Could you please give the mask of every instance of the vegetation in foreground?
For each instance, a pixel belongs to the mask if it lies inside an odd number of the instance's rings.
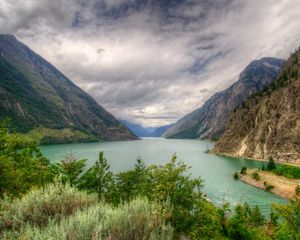
[[[99,158],[91,169],[86,169],[85,160],[77,160],[71,154],[60,163],[52,164],[42,156],[35,144],[26,142],[19,138],[10,134],[5,128],[1,126],[0,137],[0,171],[1,176],[0,185],[1,194],[0,213],[0,238],[7,239],[178,239],[183,236],[189,239],[292,239],[300,239],[300,199],[296,198],[285,206],[274,205],[270,219],[266,219],[261,213],[258,207],[252,208],[246,204],[237,206],[231,214],[227,203],[221,209],[206,201],[201,191],[202,185],[202,179],[192,179],[188,172],[188,167],[174,156],[170,162],[161,166],[145,166],[142,160],[138,159],[134,169],[116,174],[111,172],[103,153],[99,153]]]

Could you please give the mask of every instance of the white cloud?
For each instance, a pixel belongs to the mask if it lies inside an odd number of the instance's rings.
[[[83,1],[79,0],[37,1],[33,0],[21,1],[0,0],[0,32],[14,34],[56,66],[72,80],[89,93],[104,107],[117,116],[128,119],[132,118],[145,125],[157,125],[169,123],[200,106],[215,92],[223,89],[236,80],[238,75],[249,62],[257,58],[269,56],[286,58],[300,43],[300,29],[298,25],[300,18],[300,2],[291,0],[268,0],[228,1],[224,0],[206,1],[189,0],[182,4],[173,4],[169,6],[162,6],[160,1],[147,1],[141,6],[135,5],[133,0],[97,0]]]

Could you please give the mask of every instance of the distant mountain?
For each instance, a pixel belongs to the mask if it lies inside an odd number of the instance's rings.
[[[11,124],[16,131],[29,135],[36,136],[41,143],[57,143],[87,141],[104,140],[121,140],[138,139],[128,129],[103,108],[91,97],[66,77],[52,65],[40,56],[35,53],[25,45],[17,40],[14,36],[1,34],[0,39],[0,119],[11,118]]]
[[[158,127],[145,127],[145,129],[149,132],[150,136],[157,128]]]
[[[262,159],[269,159],[269,156],[278,161],[291,162],[300,164],[300,63],[300,47],[288,60],[278,77],[272,84],[263,91],[253,95],[232,113],[229,123],[224,134],[216,144],[213,151],[218,154],[238,156],[249,158]]]
[[[126,120],[120,120],[129,130],[137,136],[140,137],[147,137],[150,133],[151,132],[147,130],[147,129],[140,125],[135,123],[132,123]]]
[[[173,126],[163,135],[168,138],[201,138],[199,139],[208,138],[219,138],[220,136],[225,130],[231,111],[238,106],[248,97],[255,92],[260,91],[271,83],[278,75],[280,70],[284,64],[284,60],[273,58],[262,58],[262,59],[251,62],[240,75],[238,81],[225,90],[214,94],[210,99],[206,101],[204,105],[176,122],[174,126]]]
[[[152,133],[147,136],[151,137],[159,137],[163,136],[164,133],[175,124],[168,124],[170,125],[166,125],[156,128],[156,130]]]

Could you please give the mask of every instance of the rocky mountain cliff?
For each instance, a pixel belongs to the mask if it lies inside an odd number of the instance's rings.
[[[276,80],[267,88],[263,91],[253,95],[243,104],[233,112],[228,125],[224,134],[214,147],[213,152],[220,154],[238,156],[249,158],[262,159],[267,159],[271,157],[278,161],[284,161],[300,163],[300,48],[289,59]]]
[[[26,133],[34,131],[43,136],[39,140],[43,143],[71,142],[78,141],[105,140],[119,140],[136,139],[137,137],[133,134],[122,124],[103,108],[91,97],[78,87],[53,66],[11,35],[0,35],[0,120],[9,118],[14,129],[18,132]],[[56,131],[56,135],[46,134],[52,132],[57,129],[62,131]]]
[[[266,86],[270,84],[277,76],[284,63],[284,60],[273,58],[262,58],[262,59],[251,62],[240,75],[238,81],[225,90],[214,94],[210,99],[206,101],[204,105],[176,122],[176,124],[163,135],[168,138],[212,138],[210,139],[218,138],[225,130],[231,111],[245,100],[249,96],[255,92],[260,91]]]

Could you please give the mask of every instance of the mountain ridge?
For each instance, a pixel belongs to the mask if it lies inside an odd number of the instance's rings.
[[[277,76],[285,60],[274,58],[266,57],[261,59],[252,61],[241,73],[237,82],[234,83],[223,91],[216,93],[211,97],[199,108],[188,114],[176,122],[174,126],[169,129],[163,136],[169,138],[198,138],[202,139],[207,138],[214,139],[219,137],[225,130],[229,117],[231,111],[245,100],[249,96],[253,93],[263,89],[263,88],[271,83]]]
[[[265,159],[272,158],[280,162],[286,162],[300,164],[300,66],[299,62],[300,56],[300,47],[288,60],[276,80],[272,82],[270,86],[248,98],[243,105],[237,108],[231,115],[229,123],[224,134],[214,147],[213,152],[218,154],[242,157],[256,159]]]
[[[1,74],[0,89],[0,96],[1,100],[0,107],[0,119],[10,118],[12,126],[17,132],[26,133],[36,128],[59,129],[70,129],[71,131],[79,131],[87,137],[86,141],[95,140],[121,140],[138,139],[129,130],[101,106],[91,97],[70,80],[50,63],[18,40],[12,35],[0,34],[0,70]],[[62,142],[68,142],[67,136]],[[53,138],[50,142],[56,142]],[[74,141],[71,136],[70,142]],[[57,139],[57,143],[61,140]]]

